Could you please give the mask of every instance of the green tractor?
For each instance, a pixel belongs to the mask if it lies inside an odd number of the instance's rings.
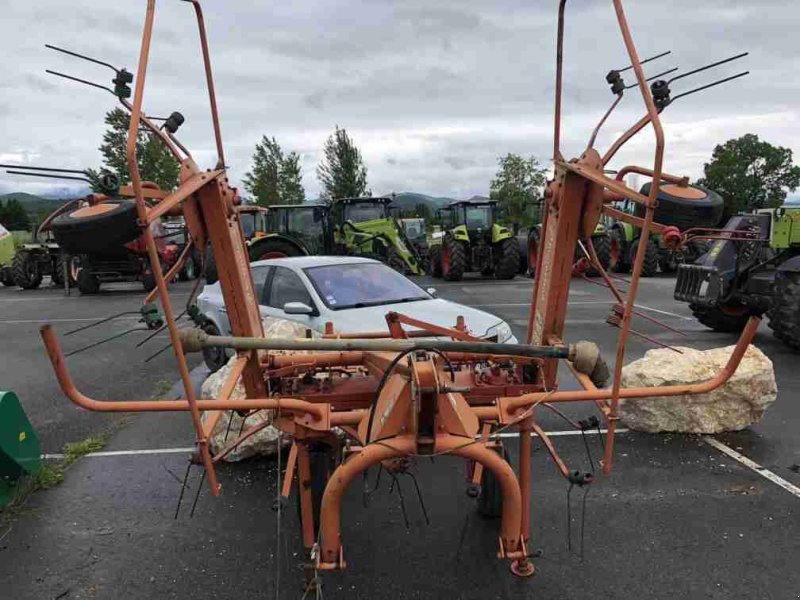
[[[13,276],[12,263],[15,252],[15,246],[12,234],[0,224],[0,282],[5,286],[10,287],[15,285]]]
[[[497,203],[493,201],[457,201],[444,208],[438,210],[437,214],[442,224],[442,230],[434,232],[428,244],[430,269],[434,277],[442,277],[449,281],[459,281],[465,272],[479,272],[484,275],[493,275],[495,279],[513,279],[519,268],[519,246],[516,238],[510,229],[497,223]]]
[[[675,299],[687,303],[696,319],[710,329],[722,332],[738,332],[744,327],[750,316],[766,314],[774,336],[790,348],[800,351],[800,206],[787,205],[781,208],[759,210],[754,213],[738,215],[730,218],[722,231],[713,235],[715,240],[708,251],[691,264],[680,264],[674,292]]]
[[[681,232],[694,228],[715,228],[723,215],[724,201],[716,192],[696,185],[662,184],[657,199],[658,203],[653,221],[661,225],[677,227]],[[664,273],[674,273],[680,264],[692,263],[707,251],[709,245],[705,239],[695,239],[678,249],[668,247],[661,235],[651,234],[648,239],[641,276],[650,277],[656,275],[659,269]],[[631,224],[604,217],[610,236],[609,269],[622,274],[629,272],[634,262],[639,241],[639,229]],[[622,212],[644,218],[644,207],[640,204],[627,200],[613,206]],[[639,190],[642,195],[649,196],[651,183],[647,183]]]
[[[390,198],[347,198],[334,201],[331,205],[313,204],[271,206],[267,209],[264,223],[260,232],[256,233],[249,244],[250,261],[287,256],[317,255],[354,255],[375,258],[403,273],[421,275],[423,271],[420,259],[406,237],[401,226],[389,213]]]
[[[532,204],[530,216],[534,224],[530,228],[525,236],[519,236],[521,252],[524,248],[524,264],[520,271],[532,278],[535,277],[538,255],[541,242],[542,224],[542,208],[545,200],[541,199],[537,202]],[[603,269],[608,269],[610,260],[611,248],[611,239],[605,223],[601,220],[597,225],[591,237],[592,244]],[[580,246],[577,244],[575,251],[575,260],[573,264],[573,276],[578,276],[584,273],[588,276],[597,276],[601,274],[591,266]]]

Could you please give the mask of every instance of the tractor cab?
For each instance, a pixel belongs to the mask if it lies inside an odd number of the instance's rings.
[[[254,204],[244,204],[237,207],[240,223],[246,240],[251,240],[269,231],[267,227],[267,219],[268,209]]]
[[[448,228],[461,227],[466,229],[471,240],[477,241],[478,238],[486,238],[486,242],[491,242],[492,229],[496,219],[496,202],[492,201],[475,202],[471,201],[460,201],[449,204],[449,215],[450,223]]]
[[[333,202],[331,208],[331,216],[333,224],[340,228],[345,222],[360,223],[393,218],[390,213],[391,198],[385,197],[365,197],[361,198],[350,198],[338,199]]]
[[[328,225],[328,206],[321,204],[302,204],[298,205],[270,205],[266,220],[268,232],[281,234],[300,243],[307,254],[327,254],[330,246],[330,233]]]

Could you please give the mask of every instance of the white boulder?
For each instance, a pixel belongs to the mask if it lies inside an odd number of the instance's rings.
[[[776,400],[777,390],[772,361],[752,344],[747,350],[737,370],[725,384],[706,394],[621,400],[620,405],[620,418],[628,428],[648,432],[676,432],[709,434],[743,429],[760,420],[767,407]],[[681,355],[669,349],[656,349],[648,351],[644,357],[625,366],[622,372],[622,387],[648,387],[699,383],[714,377],[727,363],[734,346],[730,346],[703,351],[680,347]]]
[[[266,421],[271,421],[272,415],[270,410],[262,410],[248,416],[242,429],[243,418],[234,411],[223,412],[219,417],[209,438],[209,446],[213,454],[218,453],[245,431]],[[279,433],[277,429],[269,425],[244,441],[226,456],[225,461],[236,462],[257,455],[271,455],[277,451]],[[292,339],[306,337],[307,328],[298,323],[266,316],[262,322],[266,338]],[[219,398],[221,389],[230,374],[235,357],[232,357],[226,365],[208,377],[201,386],[201,398]],[[246,393],[240,377],[231,395],[231,399],[243,399]],[[204,420],[209,418],[210,413],[204,413]],[[312,337],[318,337],[317,332],[312,332]],[[276,355],[283,352],[275,350]]]

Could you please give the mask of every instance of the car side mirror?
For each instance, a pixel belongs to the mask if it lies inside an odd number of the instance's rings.
[[[428,287],[427,289],[426,287],[426,292],[431,296],[435,298],[437,297],[437,289],[433,287]]]
[[[314,311],[310,306],[304,303],[300,302],[289,302],[283,305],[283,310],[286,314],[301,315],[311,315]]]

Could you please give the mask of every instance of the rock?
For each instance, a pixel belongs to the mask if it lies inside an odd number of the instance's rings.
[[[621,400],[620,405],[620,419],[630,429],[648,432],[716,433],[743,429],[760,420],[765,410],[777,397],[777,388],[772,363],[768,357],[752,344],[747,350],[736,372],[723,386],[706,394]],[[626,365],[622,372],[622,387],[647,387],[697,383],[708,380],[718,373],[727,362],[734,346],[703,351],[690,348],[679,348],[683,353],[679,354],[669,349],[656,349],[648,351],[643,358]]]
[[[240,432],[272,419],[271,410],[262,410],[248,416],[243,430],[242,427],[242,417],[232,410],[222,413],[216,423],[209,440],[210,449],[214,455],[223,449],[240,435]],[[246,440],[225,457],[225,461],[236,462],[257,455],[273,455],[277,449],[279,434],[278,429],[268,426]],[[306,337],[307,328],[298,323],[266,316],[262,322],[266,338],[291,338]],[[230,373],[235,357],[232,357],[226,365],[208,377],[202,385],[201,394],[203,398],[218,398],[223,385]],[[240,378],[231,395],[231,399],[241,399],[245,397],[244,387]],[[312,332],[312,337],[318,337],[317,332]],[[204,413],[205,419],[209,413]],[[275,351],[277,355],[282,351]]]

